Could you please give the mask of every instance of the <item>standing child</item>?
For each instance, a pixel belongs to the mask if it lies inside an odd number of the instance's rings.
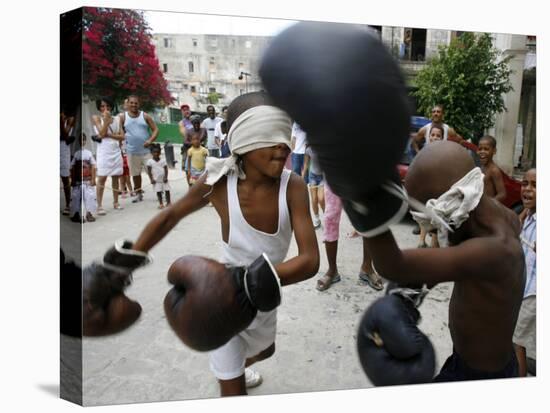
[[[321,170],[316,157],[310,146],[306,142],[306,148],[304,156],[304,165],[302,173],[305,182],[308,182],[308,186],[311,198],[312,208],[314,214],[313,219],[313,223],[315,230],[321,226],[321,221],[319,217],[319,207],[324,212],[325,208],[324,191],[324,180],[322,170]],[[309,179],[306,179],[305,175],[309,172]]]
[[[187,173],[187,177],[188,183],[190,187],[194,185],[202,174],[204,173],[206,165],[206,159],[209,153],[207,149],[200,144],[200,134],[194,134],[191,140],[192,146],[189,148],[187,157],[189,165]]]
[[[506,198],[506,188],[505,188],[501,170],[500,169],[493,160],[493,157],[496,153],[496,139],[490,135],[486,135],[480,139],[477,153],[479,157],[482,171],[484,175],[484,193],[489,196],[501,202]]]
[[[153,158],[148,160],[146,164],[147,168],[147,172],[155,192],[156,192],[159,203],[159,210],[164,208],[162,192],[165,192],[166,206],[171,205],[170,191],[170,187],[168,183],[168,170],[166,161],[160,158],[161,150],[160,145],[154,144],[151,149],[152,157]]]
[[[526,272],[526,281],[521,308],[515,330],[513,340],[519,367],[519,376],[527,376],[527,358],[536,359],[536,220],[536,169],[533,168],[527,171],[522,181],[521,194],[524,209],[520,215],[520,220],[522,227],[520,238],[522,245],[525,258]]]
[[[429,232],[431,239],[431,248],[439,248],[439,243],[437,235],[437,230],[427,228],[426,225],[420,225],[420,240],[417,248],[427,248],[426,237]],[[429,134],[426,144],[428,144],[443,140],[444,134],[444,130],[442,126],[434,124],[431,128]]]
[[[95,185],[95,172],[96,162],[91,152],[85,148],[86,142],[86,135],[82,132],[80,143],[80,149],[75,152],[71,165],[71,180],[72,184],[71,203],[71,221],[76,222],[84,222],[84,216],[87,222],[94,222],[96,218],[92,215],[95,214],[97,209],[97,205]],[[82,211],[83,209],[86,211],[85,216]]]

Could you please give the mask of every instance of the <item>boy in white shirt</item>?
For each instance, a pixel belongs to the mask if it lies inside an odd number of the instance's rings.
[[[82,132],[80,143],[80,149],[76,151],[71,162],[71,182],[72,186],[71,197],[71,221],[76,222],[94,222],[95,218],[92,214],[96,214],[97,204],[95,186],[95,182],[96,162],[91,152],[85,148],[86,142],[86,135]],[[87,214],[82,213],[82,204]]]
[[[168,183],[168,170],[166,161],[160,158],[161,149],[159,145],[154,145],[151,150],[152,158],[147,161],[147,171],[152,185],[159,201],[159,210],[164,208],[162,193],[163,191],[165,194],[167,207],[171,204],[170,193],[170,187]]]

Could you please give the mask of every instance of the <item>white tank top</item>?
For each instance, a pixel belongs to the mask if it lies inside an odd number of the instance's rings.
[[[241,210],[238,198],[237,188],[238,174],[229,174],[227,178],[227,185],[229,220],[229,232],[228,243],[222,242],[222,252],[220,262],[237,266],[246,266],[250,264],[264,252],[274,265],[283,262],[286,257],[290,244],[292,233],[292,229],[286,194],[291,171],[284,169],[281,176],[278,200],[278,230],[272,234],[261,231],[251,226],[245,219]]]
[[[144,142],[149,138],[149,127],[144,117],[143,111],[140,111],[138,116],[134,118],[130,116],[128,112],[125,112],[125,118],[124,127],[126,134],[126,150],[128,154],[135,155],[143,155],[149,153],[149,149],[143,147]]]

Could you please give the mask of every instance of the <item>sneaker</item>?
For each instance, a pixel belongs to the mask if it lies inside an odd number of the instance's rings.
[[[132,203],[135,203],[143,201],[143,193],[141,192],[136,195],[136,196],[132,201]]]
[[[246,388],[253,388],[258,386],[261,384],[263,380],[261,375],[257,372],[249,368],[245,368],[245,378]]]
[[[70,218],[72,222],[76,222],[81,223],[81,218],[79,213],[77,212]]]
[[[319,228],[321,225],[321,221],[319,217],[318,216],[314,216],[313,219],[313,224],[315,229]]]

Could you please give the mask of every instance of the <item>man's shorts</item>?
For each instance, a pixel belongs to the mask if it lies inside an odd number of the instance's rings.
[[[323,175],[321,174],[319,175],[314,173],[310,171],[309,174],[309,179],[308,186],[311,187],[316,187],[323,186]]]
[[[245,364],[246,359],[255,356],[265,350],[275,342],[277,315],[277,309],[267,312],[259,312],[248,328],[234,336],[229,342],[217,349],[209,353],[210,367],[216,378],[222,380],[228,380],[236,378],[244,374]]]
[[[153,157],[151,154],[137,155],[139,154],[127,154],[129,170],[131,176],[136,176],[141,175],[142,169],[146,172],[146,162]]]
[[[523,299],[515,329],[513,339],[514,343],[525,348],[526,349],[527,357],[536,359],[536,294]]]

